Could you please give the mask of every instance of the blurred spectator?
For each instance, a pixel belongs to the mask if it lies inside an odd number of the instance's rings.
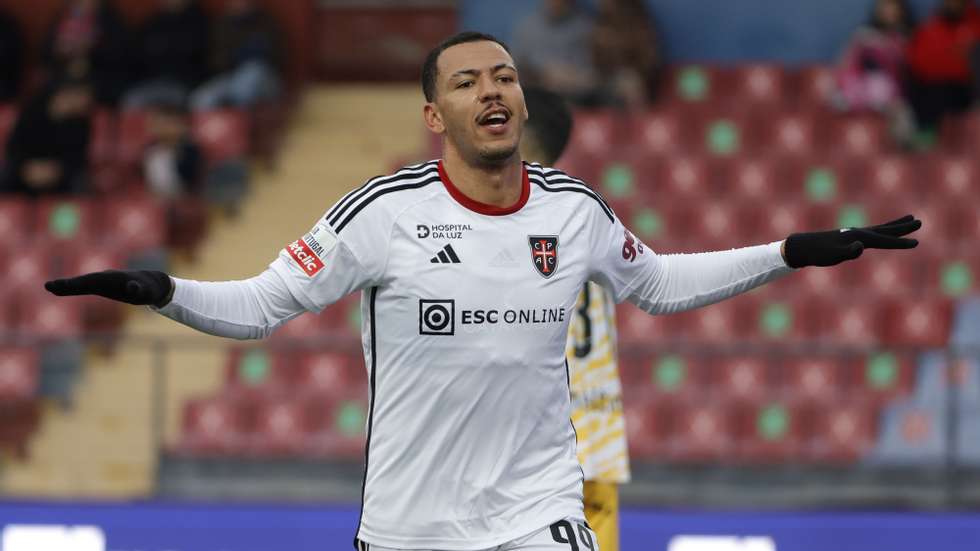
[[[53,193],[67,193],[80,191],[85,172],[90,131],[90,115],[93,102],[93,89],[88,81],[74,78],[65,78],[51,83],[27,102],[15,124],[6,147],[7,162],[2,186],[4,191],[34,196]]]
[[[0,69],[0,101],[7,101],[16,99],[21,89],[22,75],[22,64],[24,52],[24,38],[17,20],[5,13],[0,13]]]
[[[184,102],[191,91],[206,79],[209,50],[209,19],[196,0],[159,0],[160,11],[145,22],[138,34],[136,53],[140,70],[140,82],[125,95],[124,108],[143,108],[158,102]]]
[[[839,108],[849,110],[865,110],[886,111],[902,99],[902,84],[905,67],[905,53],[909,34],[914,30],[914,21],[905,0],[876,0],[868,23],[857,30],[851,40],[837,69],[836,80],[838,88],[834,100]]]
[[[197,194],[200,190],[203,161],[201,150],[192,138],[188,113],[183,101],[173,103],[161,103],[152,107],[150,111],[148,128],[150,143],[143,156],[144,177],[147,187],[157,196],[168,199],[172,199],[188,194]]]
[[[599,11],[593,36],[594,55],[603,103],[631,108],[640,108],[654,100],[663,68],[663,61],[657,33],[651,17],[645,7],[643,0],[600,0]]]
[[[259,101],[273,99],[279,95],[280,87],[279,71],[281,54],[281,35],[271,16],[260,8],[255,0],[230,0],[223,15],[217,22],[212,49],[212,68],[217,77],[206,83],[193,94],[191,105],[196,110],[208,110],[225,106],[250,107]]]
[[[965,112],[974,100],[974,86],[977,76],[971,68],[971,56],[976,61],[978,54],[977,44],[980,37],[980,12],[967,0],[942,0],[938,11],[917,30],[912,39],[908,52],[910,75],[909,99],[920,129],[932,133],[946,114]]]
[[[594,21],[572,0],[543,0],[542,9],[520,22],[516,28],[513,43],[513,53],[523,81],[560,92],[572,101],[581,105],[595,105],[600,103],[597,85],[597,74],[591,49]]]
[[[50,75],[71,75],[75,77],[87,77],[93,82],[96,101],[104,104],[115,105],[128,84],[129,72],[129,36],[120,16],[110,3],[104,0],[66,0],[64,8],[50,29],[44,46],[43,59]]]

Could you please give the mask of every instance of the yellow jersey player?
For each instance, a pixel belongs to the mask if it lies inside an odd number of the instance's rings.
[[[572,419],[578,438],[577,454],[585,475],[584,502],[587,521],[596,533],[603,551],[619,551],[618,484],[629,482],[630,474],[622,402],[621,384],[618,375],[614,305],[604,288],[595,282],[587,282],[578,296],[575,313],[570,322],[567,352],[573,412]],[[551,166],[559,159],[569,138],[572,125],[571,113],[560,96],[544,89],[526,86],[523,91],[530,116],[521,144],[521,154],[525,160]]]

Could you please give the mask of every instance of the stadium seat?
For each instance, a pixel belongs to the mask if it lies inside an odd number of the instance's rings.
[[[980,254],[974,250],[971,255],[953,254],[949,253],[929,254],[923,254],[924,274],[923,289],[925,293],[936,295],[940,294],[953,299],[962,299],[972,294],[976,294],[980,286]]]
[[[805,355],[778,361],[778,370],[781,376],[781,393],[794,399],[805,405],[819,405],[824,406],[839,398],[845,386],[842,380],[844,376],[842,372],[844,368],[843,363],[840,359],[830,356],[808,356]]]
[[[819,207],[807,204],[801,201],[780,202],[765,204],[754,204],[749,206],[745,215],[747,219],[754,219],[758,221],[758,226],[755,230],[758,234],[757,242],[762,243],[775,241],[784,239],[794,232],[809,231],[826,228],[822,226],[814,225],[812,219],[818,217],[815,213]]]
[[[246,157],[249,151],[249,121],[246,113],[242,111],[233,109],[220,110],[195,113],[192,120],[192,133],[200,145],[208,161],[212,163],[232,159],[237,159]]]
[[[738,425],[737,409],[724,400],[707,401],[702,399],[680,404],[672,410],[672,427],[665,452],[666,458],[673,462],[702,464],[722,461],[730,459],[736,448],[735,437]]]
[[[797,460],[802,456],[804,441],[806,437],[805,428],[804,410],[798,402],[788,398],[776,399],[769,397],[763,397],[745,406],[741,420],[744,426],[740,427],[735,460],[751,464],[783,464]]]
[[[41,290],[33,293],[24,293],[18,299],[19,322],[17,326],[20,331],[38,338],[66,339],[79,337],[84,329],[82,311],[83,301],[80,297],[75,299],[56,297]],[[35,286],[40,287],[39,281],[34,281]]]
[[[676,327],[674,316],[664,315],[651,315],[631,304],[625,302],[617,306],[616,312],[618,336],[624,344],[650,344],[664,341],[673,333],[672,329]]]
[[[849,401],[839,400],[813,410],[812,418],[812,429],[810,437],[804,446],[804,457],[806,461],[823,464],[840,465],[850,465],[865,458],[874,445],[878,423],[874,409],[861,401]]]
[[[764,108],[768,111],[779,107],[783,102],[786,96],[785,72],[782,66],[773,64],[747,64],[732,70],[731,81],[731,87],[735,101],[741,106],[748,106],[752,108]]]
[[[948,344],[951,326],[952,312],[952,304],[948,299],[931,297],[912,300],[890,300],[885,309],[887,324],[885,331],[886,342],[898,345],[921,347],[944,347]]]
[[[320,325],[320,321],[314,313],[304,313],[280,326],[273,332],[272,339],[281,340],[289,340],[308,341],[315,340],[322,337],[324,333]]]
[[[652,180],[653,184],[649,189],[650,193],[641,193],[642,195],[656,199],[655,204],[662,204],[668,201],[682,202],[707,198],[713,195],[709,167],[705,159],[697,156],[672,156],[663,160],[656,178]]]
[[[777,156],[794,160],[808,157],[818,150],[823,144],[822,126],[817,115],[813,112],[807,111],[791,110],[771,113],[768,117],[763,117],[759,137],[760,143],[766,151]]]
[[[340,398],[329,396],[313,396],[309,399],[309,431],[306,438],[306,452],[313,456],[348,459],[363,458],[366,436],[366,422],[369,414],[367,392],[363,392]]]
[[[732,343],[739,339],[744,333],[744,324],[738,304],[738,299],[724,301],[704,307],[669,315],[667,321],[672,327],[671,334],[684,340],[690,342]]]
[[[95,236],[99,234],[99,214],[95,205],[91,200],[69,197],[41,199],[37,207],[37,231],[40,238],[61,244],[75,244],[93,241]]]
[[[622,378],[625,400],[628,404],[635,397],[639,401],[650,399],[660,404],[694,399],[703,389],[705,384],[704,375],[704,359],[696,355],[688,353],[665,352],[654,354],[645,353],[628,355],[620,354],[620,373]]]
[[[771,394],[776,387],[772,369],[766,357],[761,355],[739,355],[723,356],[708,362],[706,377],[710,384],[711,395],[741,404],[755,402]]]
[[[678,110],[660,108],[630,117],[626,131],[631,143],[639,147],[641,151],[651,156],[657,156],[676,155],[688,150],[695,137],[688,122]]]
[[[88,161],[90,165],[99,165],[114,162],[116,158],[116,139],[117,121],[115,113],[111,109],[99,108],[91,115],[91,125],[88,155]]]
[[[339,337],[347,337],[356,338],[361,335],[361,293],[353,293],[324,309],[320,314],[320,333],[328,334]]]
[[[716,158],[731,158],[740,154],[750,154],[758,151],[761,137],[756,119],[750,111],[746,111],[742,106],[707,109],[697,117],[689,117],[684,122],[699,134],[698,143],[694,144],[703,150],[706,155]]]
[[[974,201],[980,191],[980,183],[976,182],[980,174],[975,159],[970,156],[959,156],[937,155],[928,157],[923,164],[923,172],[922,176],[923,190],[933,197],[947,199],[954,201],[965,200]]]
[[[873,346],[883,341],[883,328],[884,320],[880,305],[876,301],[861,297],[855,296],[847,301],[834,301],[827,306],[825,321],[817,331],[821,340],[843,346],[856,346],[860,347]]]
[[[191,400],[184,404],[181,436],[176,450],[184,455],[197,456],[214,456],[239,455],[248,451],[251,445],[255,419],[254,412],[243,403],[241,399],[230,396],[218,395],[213,397]]]
[[[289,362],[292,355],[275,347],[257,348],[234,347],[229,350],[225,366],[225,391],[234,394],[248,395],[248,398],[257,399],[267,396],[277,396],[292,392],[287,370],[282,364]]]
[[[673,103],[684,104],[698,104],[711,103],[718,98],[724,89],[722,78],[722,71],[713,66],[692,64],[690,65],[673,67],[668,70],[667,81],[665,88],[665,100]]]
[[[128,255],[149,249],[165,246],[167,228],[164,206],[153,198],[146,195],[113,198],[104,205],[103,216],[103,234],[107,240],[122,248]]]
[[[758,201],[763,200],[767,202],[782,194],[785,188],[782,184],[777,165],[771,158],[739,156],[731,159],[717,160],[711,166],[712,187],[719,196],[734,200],[749,201]]]
[[[34,214],[31,201],[14,197],[2,197],[0,201],[0,249],[17,246],[24,246],[34,230]]]
[[[798,94],[801,105],[808,108],[826,109],[835,86],[833,66],[810,66],[800,69],[798,76]]]
[[[956,230],[953,234],[949,248],[953,253],[968,255],[973,258],[980,257],[980,251],[977,251],[975,244],[980,242],[980,208],[972,201],[962,201],[946,209]]]
[[[763,289],[770,291],[774,297],[798,300],[821,300],[825,301],[829,298],[851,289],[852,271],[847,269],[845,265],[828,269],[815,267],[802,269],[789,277],[785,277],[766,285]],[[770,235],[757,241],[775,240]]]
[[[918,251],[891,251],[892,254],[880,254],[870,258],[848,263],[832,269],[839,270],[848,277],[853,292],[875,297],[909,297],[921,293],[925,285],[922,255],[915,253]]]
[[[620,122],[614,112],[609,110],[597,110],[583,111],[574,112],[574,124],[567,148],[566,155],[572,156],[581,154],[596,155],[603,155],[615,150],[618,144],[616,139],[621,135]]]
[[[850,198],[855,198],[868,202],[878,200],[883,197],[906,197],[915,198],[920,197],[922,191],[927,191],[927,187],[922,185],[916,171],[916,164],[906,157],[896,156],[882,156],[856,160],[854,176],[854,180],[857,185],[848,186],[847,192]]]
[[[298,353],[295,365],[289,367],[294,371],[290,375],[290,379],[294,384],[297,392],[306,394],[346,396],[367,392],[367,373],[360,352],[333,349]]]
[[[32,348],[24,347],[0,347],[0,401],[15,401],[33,398],[38,393],[40,374],[38,352]]]
[[[753,233],[744,220],[742,211],[737,203],[723,199],[713,199],[693,200],[667,211],[668,223],[674,231],[673,239],[684,246],[686,250],[696,252],[728,249],[746,245]]]
[[[946,405],[941,403],[922,403],[914,401],[902,401],[889,406],[881,415],[877,441],[866,460],[870,464],[884,466],[901,466],[938,467],[944,464],[949,448],[946,427]]]
[[[62,276],[67,276],[100,271],[125,268],[125,257],[117,247],[102,245],[83,245],[66,255],[59,270],[53,275]]]
[[[644,400],[636,399],[624,403],[624,420],[627,433],[627,440],[630,458],[643,461],[664,461],[670,436],[670,407],[653,399]]]
[[[797,343],[809,340],[818,334],[825,312],[825,308],[818,299],[800,298],[803,294],[784,299],[768,297],[753,293],[737,299],[741,304],[744,323],[745,337],[751,341],[761,343]]]
[[[26,400],[12,401],[0,400],[0,449],[13,452],[20,461],[27,460],[28,443],[31,435],[36,429],[40,420],[41,410],[39,400]]]
[[[12,293],[12,297],[21,292],[30,292],[37,293],[40,289],[40,285],[52,271],[51,255],[47,249],[33,246],[21,247],[8,250],[6,265],[6,272],[0,275],[2,284],[6,290]]]
[[[303,455],[307,446],[306,438],[309,431],[308,427],[309,421],[307,412],[308,404],[291,396],[266,397],[257,404],[255,415],[255,432],[249,440],[250,452],[263,457],[294,456]]]
[[[913,388],[914,375],[913,357],[906,353],[884,350],[846,360],[845,366],[848,372],[845,380],[850,387],[849,396],[876,408],[911,393]]]
[[[879,155],[890,148],[884,119],[875,116],[848,115],[832,121],[829,125],[828,132],[828,146],[832,152],[846,157],[857,158]]]

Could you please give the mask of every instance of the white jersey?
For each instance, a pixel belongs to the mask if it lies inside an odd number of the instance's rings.
[[[582,518],[582,471],[577,460],[565,355],[566,339],[580,289],[588,279],[601,283],[617,302],[627,298],[650,312],[671,312],[706,304],[749,289],[788,271],[775,244],[700,255],[657,256],[626,231],[607,204],[592,189],[556,170],[525,164],[520,202],[506,209],[476,203],[463,195],[447,177],[440,162],[433,161],[372,180],[345,196],[302,238],[287,246],[262,276],[241,282],[206,283],[178,280],[173,301],[161,313],[210,333],[246,338],[261,337],[303,310],[319,311],[353,291],[362,290],[363,343],[370,388],[365,477],[358,539],[380,547],[458,550],[485,549],[524,536],[566,517]]]

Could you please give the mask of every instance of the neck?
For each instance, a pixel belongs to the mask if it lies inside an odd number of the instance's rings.
[[[467,163],[454,148],[447,144],[444,149],[443,168],[458,190],[468,198],[478,202],[503,208],[511,207],[520,200],[523,187],[523,165],[519,154],[515,154],[508,160],[498,165],[487,165],[477,166]]]

